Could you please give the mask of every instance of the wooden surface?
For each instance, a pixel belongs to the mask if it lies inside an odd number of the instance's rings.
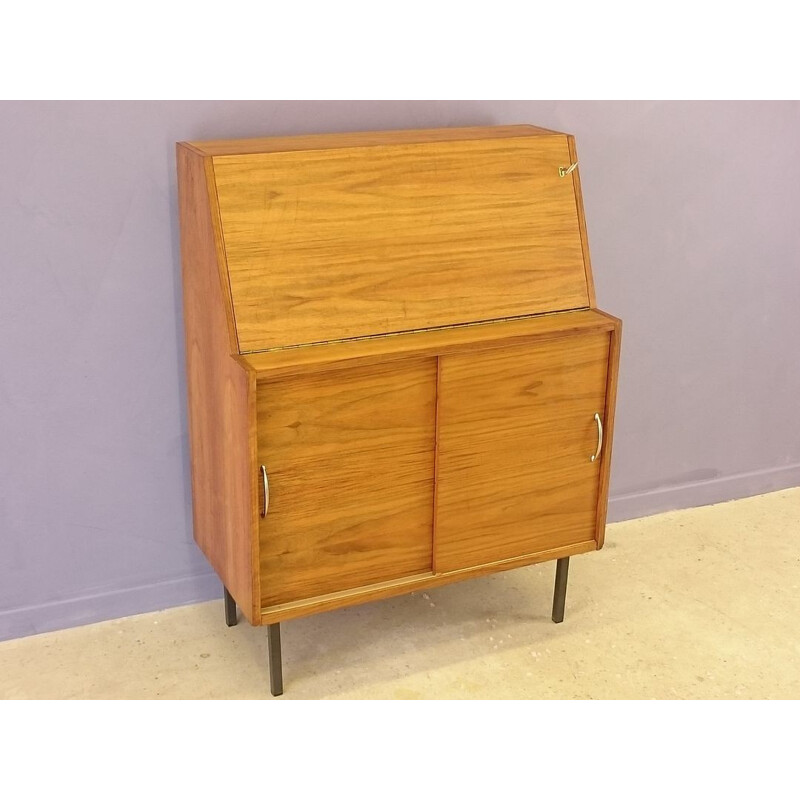
[[[220,280],[210,200],[208,190],[210,161],[183,147],[177,147],[184,311],[191,457],[194,537],[248,619],[255,624],[260,624],[260,597],[257,587],[257,565],[253,557],[255,542],[255,484],[252,466],[255,438],[255,374],[232,358],[224,290]]]
[[[481,126],[473,127],[352,132],[329,134],[318,134],[282,137],[269,137],[242,139],[198,141],[184,144],[202,154],[212,156],[221,156],[343,148],[414,144],[432,142],[461,141],[492,138],[518,138],[526,136],[551,135],[559,132],[530,125],[511,125],[507,126]]]
[[[259,154],[214,158],[214,170],[240,351],[244,352],[307,343],[586,307],[590,304],[573,179],[558,177],[558,167],[570,164],[567,136],[559,134]]]
[[[565,547],[482,565],[478,567],[437,574],[426,574],[369,585],[289,603],[273,605],[263,609],[261,620],[264,625],[302,617],[312,614],[384,599],[415,591],[423,591],[459,581],[565,557],[577,555],[595,550],[597,544],[593,540]]]
[[[609,348],[609,333],[594,333],[482,353],[454,354],[440,358],[436,532],[436,569],[445,572],[595,540],[601,462],[589,462],[597,441],[595,411],[603,418]]]
[[[224,308],[228,342],[228,349],[231,354],[238,354],[240,348],[236,326],[230,282],[221,224],[220,214],[216,191],[216,183],[212,159],[206,158],[204,164],[206,177],[208,205],[213,232],[216,264],[221,295],[221,301]]]
[[[616,324],[616,320],[595,309],[540,315],[509,320],[469,324],[452,328],[413,332],[255,353],[238,356],[241,362],[261,375],[280,376],[312,369],[339,368],[342,364],[363,365],[412,356],[436,356],[458,351],[504,347],[529,340],[613,329]]]
[[[436,359],[425,359],[258,382],[258,452],[269,473],[270,503],[267,516],[260,524],[262,603],[267,606],[431,571],[434,429]]]
[[[622,331],[622,321],[607,314],[603,314],[616,325],[610,334],[610,344],[608,366],[605,412],[603,420],[604,428],[604,442],[600,466],[600,486],[598,496],[597,523],[596,538],[599,550],[603,546],[606,526],[611,463],[619,366]]]
[[[252,623],[274,622],[602,547],[606,515],[621,324],[595,307],[578,169],[563,180],[557,170],[577,160],[573,137],[526,125],[183,143],[178,155],[195,539]],[[270,513],[261,521],[259,464],[264,462],[270,475]],[[601,459],[588,461],[596,446],[595,410],[604,418],[605,438]]]

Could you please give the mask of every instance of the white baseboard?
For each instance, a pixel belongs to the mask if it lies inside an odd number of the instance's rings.
[[[639,492],[610,496],[608,522],[622,521],[678,509],[698,507],[800,486],[800,463],[786,466],[676,485]]]
[[[0,612],[0,641],[67,628],[184,605],[196,603],[222,596],[221,581],[212,571],[156,583],[18,608]]]

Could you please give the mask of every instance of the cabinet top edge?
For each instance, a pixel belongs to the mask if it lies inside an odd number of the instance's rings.
[[[621,323],[617,318],[596,309],[584,308],[502,320],[481,321],[452,327],[414,331],[332,342],[324,342],[242,354],[234,357],[248,370],[259,376],[291,373],[300,370],[327,365],[343,366],[363,360],[375,360],[444,355],[455,350],[476,349],[509,345],[539,337],[557,337],[575,334],[619,329]]]
[[[266,137],[177,142],[179,146],[183,146],[205,156],[214,157],[261,154],[313,150],[338,149],[375,146],[384,146],[498,139],[522,138],[533,136],[564,136],[568,134],[527,124],[500,126],[483,126],[375,131],[365,131],[273,137]]]

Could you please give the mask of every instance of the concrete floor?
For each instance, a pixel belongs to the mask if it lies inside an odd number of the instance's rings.
[[[549,621],[554,570],[552,562],[438,589],[285,623],[282,627],[285,699],[334,698],[430,699],[435,698],[800,698],[800,488],[708,507],[679,511],[609,526],[604,550],[571,559],[566,621],[558,626]],[[242,623],[229,630],[224,624],[221,600],[0,643],[0,698],[269,698],[265,631]]]

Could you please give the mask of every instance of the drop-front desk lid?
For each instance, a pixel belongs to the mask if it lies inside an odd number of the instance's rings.
[[[211,161],[211,213],[218,213],[218,250],[228,277],[239,351],[244,353],[305,344],[589,307],[591,287],[577,171],[574,143],[568,135],[524,125],[517,126],[327,135],[188,143]]]

